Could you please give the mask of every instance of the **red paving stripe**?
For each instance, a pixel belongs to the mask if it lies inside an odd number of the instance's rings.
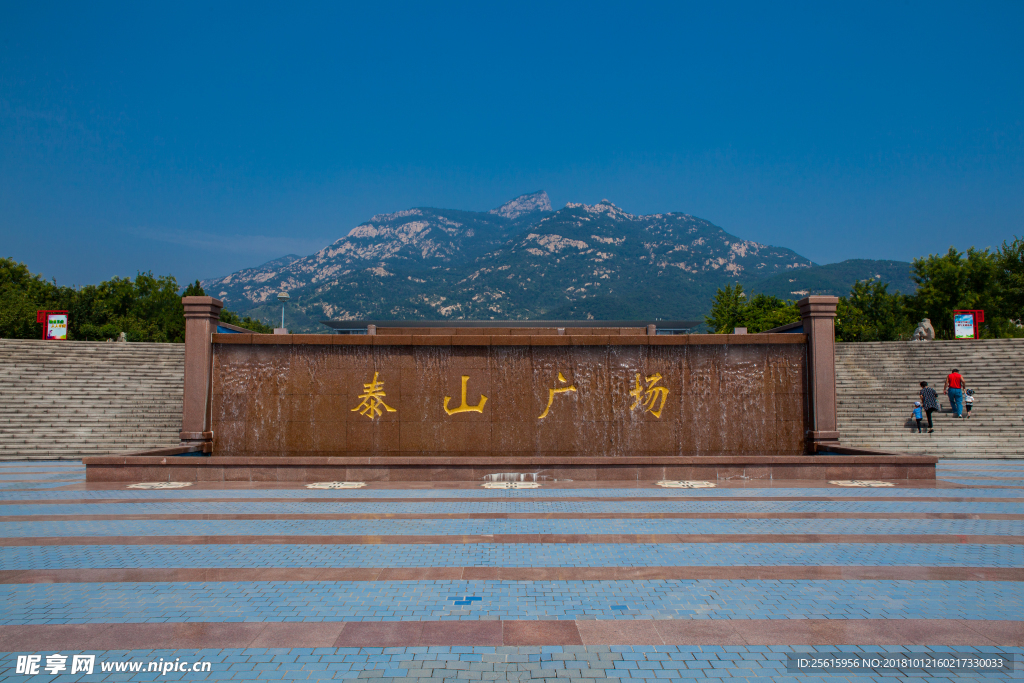
[[[924,497],[880,496],[876,497],[856,496],[776,496],[756,497],[738,496],[734,497],[716,496],[664,496],[637,498],[629,497],[586,497],[548,498],[524,496],[495,498],[361,498],[334,497],[330,498],[276,498],[270,496],[258,498],[198,498],[58,499],[0,500],[0,506],[11,505],[52,505],[188,503],[370,503],[443,503],[588,502],[626,502],[637,503],[660,502],[877,502],[937,502],[948,503],[963,502],[1024,503],[1023,497]]]
[[[528,568],[462,567],[388,568],[190,568],[23,570],[0,571],[0,584],[155,582],[299,581],[419,581],[492,580],[496,581],[645,580],[929,580],[956,581],[1024,581],[1024,568],[901,567],[873,566],[850,567],[834,566],[776,566],[674,567],[554,567]]]
[[[1024,580],[1024,570],[988,568],[848,567],[797,567],[660,567],[638,568],[603,567],[587,568],[493,568],[487,567],[379,568],[223,568],[16,570],[0,572],[0,584],[123,582],[248,581],[311,581],[496,580],[531,581],[548,580],[665,580],[706,579],[823,579],[960,580]]]
[[[634,512],[612,513],[434,513],[426,514],[404,513],[289,513],[277,514],[255,513],[225,514],[100,514],[78,515],[24,515],[0,516],[0,522],[103,521],[148,520],[404,520],[421,520],[472,519],[479,520],[502,519],[931,519],[954,520],[1024,520],[1024,514],[994,513],[900,513],[790,512],[770,513],[748,512],[708,512],[652,513]]]
[[[978,567],[795,566],[547,567],[348,567],[326,568],[286,567],[191,568],[97,569],[16,569],[0,571],[0,584],[78,584],[111,583],[278,581],[708,581],[712,580],[757,581],[773,580],[780,581],[814,580],[819,581],[1024,581],[1024,568]]]
[[[412,647],[435,646],[593,645],[679,644],[694,645],[904,645],[1024,647],[1024,622],[953,620],[902,620],[850,619],[846,620],[675,620],[497,621],[222,623],[37,625],[0,626],[0,651],[122,650],[139,649],[285,647]]]
[[[511,620],[502,622],[503,646],[558,645],[584,645],[582,638],[576,621],[534,620]]]

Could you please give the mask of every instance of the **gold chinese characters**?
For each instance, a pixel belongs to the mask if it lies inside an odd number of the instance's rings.
[[[574,384],[567,387],[555,388],[549,389],[549,399],[545,409],[538,419],[543,419],[547,417],[554,400],[555,395],[567,392],[578,392]],[[560,371],[558,374],[558,380],[563,384],[569,383],[568,382]]]
[[[662,375],[659,373],[643,378],[647,384],[645,388],[641,383],[641,376],[638,372],[635,377],[635,388],[628,394],[636,399],[630,409],[631,411],[643,405],[643,412],[649,412],[657,418],[661,417],[669,392],[668,388],[660,386],[654,386],[662,379]]]
[[[666,387],[659,384],[663,379],[660,372],[643,378],[640,372],[635,374],[634,385],[628,394],[634,400],[628,411],[639,409],[660,419],[665,408],[670,390]],[[363,393],[359,394],[360,403],[350,411],[355,412],[372,420],[383,415],[384,411],[393,413],[398,411],[385,403],[384,382],[379,379],[379,372],[374,372],[372,381],[363,385]],[[469,404],[467,399],[469,375],[461,375],[460,405],[451,407],[452,396],[444,396],[443,409],[448,416],[469,412],[483,413],[488,400],[487,396],[480,394],[478,402],[474,405]],[[544,419],[548,417],[558,394],[578,393],[577,387],[566,379],[562,372],[558,372],[557,380],[560,385],[548,389],[548,401],[543,411],[536,419]]]
[[[455,408],[449,409],[450,396],[445,396],[443,406],[445,411],[449,416],[457,413],[468,412],[472,412],[483,413],[484,406],[488,400],[486,396],[481,395],[480,400],[477,405],[467,405],[467,384],[470,378],[469,376],[461,376],[461,405]]]
[[[387,396],[383,390],[383,382],[377,380],[379,373],[375,372],[371,383],[364,384],[364,393],[357,397],[361,399],[361,403],[351,410],[351,412],[358,412],[372,420],[377,417],[383,414],[383,410],[390,412],[397,412],[396,409],[392,408],[384,403],[383,398]]]

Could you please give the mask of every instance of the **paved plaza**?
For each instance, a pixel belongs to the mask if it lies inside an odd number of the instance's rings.
[[[376,483],[353,489],[310,489],[301,484],[202,483],[175,489],[138,489],[120,483],[86,484],[81,463],[5,461],[0,467],[0,675],[3,681],[88,681],[348,679],[410,683],[424,679],[480,680],[735,679],[828,681],[921,678],[1024,678],[1024,462],[1009,460],[940,461],[937,481],[874,483],[723,481],[710,488],[665,488],[650,482],[542,482],[538,489],[492,489],[473,483],[407,485]],[[858,672],[794,670],[799,657],[834,652],[888,657],[1013,656],[1013,672],[952,671],[904,665]]]

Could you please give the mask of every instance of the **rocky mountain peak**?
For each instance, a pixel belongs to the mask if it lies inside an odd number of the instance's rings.
[[[373,319],[558,319],[590,316],[607,319],[654,317],[679,320],[705,313],[717,286],[739,282],[745,287],[777,275],[784,292],[815,288],[795,271],[807,270],[810,262],[790,250],[741,239],[704,220],[681,213],[633,215],[606,199],[594,204],[572,203],[555,212],[545,191],[521,196],[490,212],[419,208],[377,215],[315,254],[297,260],[292,256],[203,283],[204,288],[242,314],[273,320],[281,312],[275,297],[280,290],[290,291],[293,301],[289,305],[297,330],[316,331],[324,318]]]
[[[588,205],[584,203],[567,203],[565,209],[570,210],[581,209],[588,214],[595,215],[603,214],[609,217],[619,220],[636,220],[638,217],[624,211],[607,199],[603,199],[598,204],[592,205]]]
[[[537,192],[522,195],[489,212],[512,220],[529,213],[544,211],[548,212],[552,211],[550,200],[546,192],[542,190]]]

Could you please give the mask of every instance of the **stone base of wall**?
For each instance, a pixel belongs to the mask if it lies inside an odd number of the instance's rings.
[[[643,481],[672,480],[934,480],[937,458],[930,456],[872,455],[804,456],[689,456],[608,458],[536,456],[440,457],[272,457],[246,458],[223,456],[200,457],[153,455],[84,457],[87,482],[147,482],[170,481],[207,482],[278,482],[369,481],[402,482],[485,481],[489,475],[523,474],[522,481]]]

